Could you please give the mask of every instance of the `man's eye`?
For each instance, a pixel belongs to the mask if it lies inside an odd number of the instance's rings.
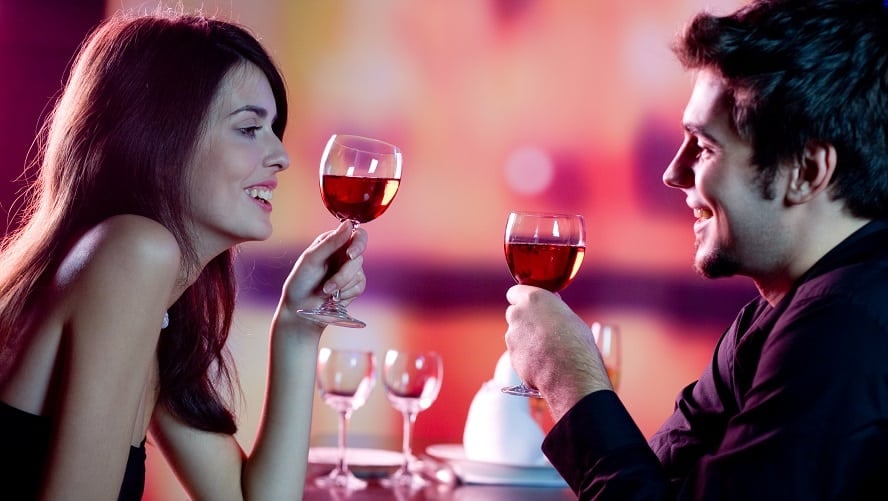
[[[707,158],[712,155],[713,152],[712,149],[701,143],[696,143],[696,158],[703,159]]]

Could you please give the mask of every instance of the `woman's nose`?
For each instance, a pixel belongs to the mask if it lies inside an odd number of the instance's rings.
[[[290,165],[290,159],[280,139],[277,139],[273,149],[266,159],[266,166],[276,168],[279,170],[286,170]]]

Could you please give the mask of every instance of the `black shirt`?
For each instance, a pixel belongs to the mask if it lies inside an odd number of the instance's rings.
[[[543,442],[543,451],[581,499],[736,499],[749,500],[888,499],[888,222],[870,222],[825,255],[798,282],[782,301],[773,307],[760,298],[747,305],[719,341],[711,363],[698,380],[679,392],[673,414],[647,443],[615,393],[606,390],[587,395],[559,421]]]

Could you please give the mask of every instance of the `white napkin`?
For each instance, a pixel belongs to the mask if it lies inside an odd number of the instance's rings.
[[[493,379],[484,383],[471,402],[463,435],[463,445],[466,459],[516,465],[544,465],[549,464],[540,448],[544,435],[542,429],[532,417],[528,398],[502,393],[501,387],[520,384],[521,380],[512,367],[507,352],[498,359]]]

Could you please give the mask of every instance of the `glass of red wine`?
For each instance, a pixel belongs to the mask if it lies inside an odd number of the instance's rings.
[[[323,153],[320,165],[320,189],[323,202],[329,211],[341,221],[351,220],[356,228],[360,224],[376,219],[390,206],[398,190],[401,178],[402,156],[398,147],[386,142],[362,136],[333,134],[330,138]],[[348,327],[365,327],[366,323],[351,316],[339,302],[338,289],[320,307],[310,310],[298,310],[299,314],[320,323]],[[330,263],[331,272],[338,269],[337,263]],[[345,256],[335,256],[339,260],[345,261]]]
[[[508,217],[505,229],[504,249],[507,263],[513,277],[517,283],[539,287],[554,292],[560,291],[567,287],[577,274],[583,261],[586,245],[586,234],[583,216],[578,215],[521,211],[511,211]],[[523,384],[502,388],[504,393],[522,396],[542,398],[538,390],[529,387]]]

